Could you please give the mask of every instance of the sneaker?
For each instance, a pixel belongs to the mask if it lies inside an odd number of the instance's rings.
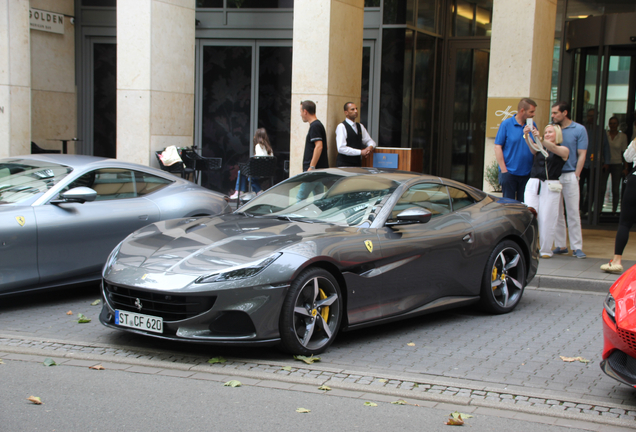
[[[566,248],[562,248],[558,247],[551,251],[555,254],[566,254],[568,253],[568,249]]]
[[[573,255],[575,257],[580,259],[584,259],[586,258],[586,254],[583,253],[581,249],[576,249],[578,250],[574,250]]]
[[[552,257],[551,255],[546,254],[542,254],[541,257],[543,259],[548,259]]]
[[[229,197],[231,201],[232,200],[236,200],[238,197],[238,191],[235,191],[234,194]]]
[[[619,264],[613,264],[611,259],[608,264],[604,264],[600,266],[600,269],[608,273],[617,274],[621,274],[623,271],[623,266]]]

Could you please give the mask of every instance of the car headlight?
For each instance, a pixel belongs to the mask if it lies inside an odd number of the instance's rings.
[[[604,309],[614,322],[615,322],[615,301],[612,295],[608,294],[604,301]]]
[[[110,269],[115,262],[117,258],[118,254],[123,243],[123,241],[122,241],[115,247],[108,257],[105,266],[104,265],[102,276],[104,276],[107,270]]]
[[[282,253],[278,253],[273,255],[272,255],[267,258],[252,264],[233,268],[227,271],[214,273],[209,275],[201,276],[195,280],[195,283],[202,283],[219,282],[237,280],[248,278],[256,275],[260,273],[282,255]]]

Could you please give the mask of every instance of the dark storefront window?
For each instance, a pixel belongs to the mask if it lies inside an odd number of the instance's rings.
[[[413,30],[397,29],[383,29],[383,41],[382,52],[380,110],[379,146],[388,147],[409,147],[410,104],[412,85],[412,70]]]
[[[202,174],[202,186],[225,193],[234,188],[237,173],[238,163],[248,160],[251,140],[250,132],[252,48],[248,46],[205,46],[203,52],[202,141],[202,150],[203,156],[223,158],[223,166],[221,170]]]
[[[420,33],[417,37],[415,55],[415,72],[413,106],[413,125],[412,148],[423,148],[424,171],[430,174],[431,146],[432,122],[434,102],[435,73],[435,51],[436,39],[430,36]]]
[[[436,33],[438,31],[437,24],[439,20],[439,15],[441,7],[441,0],[418,0],[417,21],[417,28]]]
[[[370,79],[370,65],[371,47],[363,47],[363,54],[361,96],[361,101],[359,109],[359,122],[369,127],[369,116],[370,112],[369,101]]]
[[[83,5],[81,6],[96,7],[115,7],[116,5],[116,0],[82,0],[81,4]]]
[[[384,24],[407,24],[407,3],[411,4],[410,10],[412,11],[412,4],[414,0],[384,0],[383,21]]]
[[[279,182],[288,177],[284,170],[284,160],[289,160],[290,152],[291,99],[292,59],[292,47],[260,47],[259,58],[258,117],[258,128],[265,128],[267,132],[276,157],[278,162],[278,167],[275,181]]]
[[[492,0],[453,0],[452,9],[452,34],[457,37],[490,36],[492,18]]]
[[[93,156],[116,158],[116,112],[117,108],[116,99],[116,90],[117,46],[113,43],[95,43],[93,50],[94,65],[93,82]]]

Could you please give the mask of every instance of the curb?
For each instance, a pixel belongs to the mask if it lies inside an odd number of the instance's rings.
[[[536,275],[528,285],[528,287],[541,288],[564,289],[578,291],[598,292],[607,293],[614,282],[614,281],[592,279],[586,278],[580,278],[544,275]]]
[[[239,376],[256,381],[244,385],[256,385],[261,381],[272,381],[311,386],[329,385],[331,388],[354,393],[349,395],[338,392],[338,396],[359,398],[366,395],[381,395],[437,403],[489,408],[561,419],[573,420],[590,423],[633,428],[635,423],[629,420],[611,418],[557,410],[544,406],[517,405],[500,401],[430,393],[418,393],[408,390],[334,381],[330,379],[279,375],[267,372],[261,372],[237,369],[222,369],[214,370],[214,366],[202,364],[195,365],[166,361],[106,355],[100,355],[78,352],[57,352],[45,349],[5,345],[0,347],[0,351],[11,354],[48,357],[61,359],[93,361],[97,364],[104,363],[112,363],[151,368],[157,373],[162,369],[196,372],[198,376],[203,374],[209,378],[197,377],[214,381],[225,381]],[[602,402],[595,405],[633,411],[634,407]],[[40,361],[40,359],[18,357],[10,360],[23,361]],[[318,365],[306,365],[306,369],[322,370]],[[263,362],[268,365],[279,364],[284,362]],[[290,362],[286,365],[298,366],[298,362]],[[587,404],[595,404],[588,400],[580,402]],[[567,402],[575,402],[572,398],[568,398]],[[328,368],[333,372],[338,368]],[[340,370],[343,374],[348,372]]]

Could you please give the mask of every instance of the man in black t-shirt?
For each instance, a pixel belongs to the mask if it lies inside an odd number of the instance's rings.
[[[329,168],[326,132],[324,126],[316,117],[316,106],[314,102],[310,101],[302,101],[300,111],[302,121],[310,124],[306,139],[303,161],[303,171],[310,171],[316,169]],[[306,199],[313,190],[315,196],[322,192],[322,185],[313,183],[302,184],[296,199],[301,200]]]

